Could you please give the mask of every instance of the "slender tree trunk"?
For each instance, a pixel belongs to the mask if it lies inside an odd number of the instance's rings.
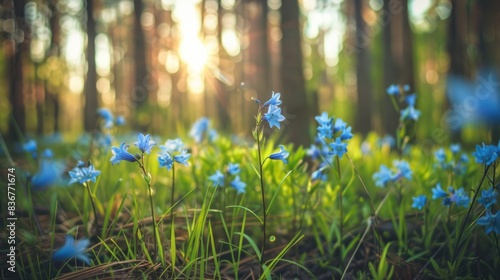
[[[26,46],[25,37],[19,38],[10,37],[8,41],[11,51],[8,66],[7,75],[10,82],[9,93],[9,99],[11,107],[9,126],[9,130],[10,138],[15,141],[18,141],[22,139],[26,131],[25,116],[23,84],[23,67],[22,57]],[[25,0],[17,0],[12,2],[8,1],[6,6],[12,5],[13,11],[14,11],[13,16],[16,20],[16,30],[24,26],[20,21],[24,19],[24,10]],[[23,32],[27,32],[29,30],[23,30]]]
[[[306,97],[305,80],[303,74],[303,60],[301,44],[301,36],[299,22],[299,9],[298,0],[282,1],[281,12],[281,30],[283,36],[281,42],[281,91],[283,102],[283,115],[289,120],[285,124],[285,134],[293,144],[306,146],[310,143],[309,128],[310,115]]]
[[[469,35],[468,26],[470,23],[470,17],[467,13],[467,0],[452,0],[452,11],[449,19],[448,32],[448,43],[447,48],[450,59],[450,63],[449,74],[458,75],[465,78],[472,78],[472,74],[471,71],[473,63],[467,53],[467,48],[468,42],[467,38]]]
[[[134,69],[135,73],[135,78],[134,76],[135,83],[131,95],[132,101],[138,108],[146,104],[148,98],[150,87],[150,82],[151,82],[148,78],[147,67],[146,44],[144,31],[141,25],[141,17],[143,10],[143,0],[134,0],[134,31],[133,35],[134,39],[134,61],[135,65]]]
[[[227,88],[229,85],[222,81],[223,77],[218,79],[215,83],[216,91],[216,104],[218,116],[219,124],[220,128],[225,131],[225,130],[229,129],[230,124],[229,107],[230,109],[228,92]],[[225,51],[222,42],[222,34],[223,30],[222,25],[222,19],[224,14],[224,10],[221,4],[222,0],[217,0],[218,8],[217,15],[218,19],[217,30],[217,34],[219,50],[218,53],[219,59],[219,63],[217,71],[221,71],[221,73],[224,73],[228,63],[232,63],[229,60],[229,55]],[[215,74],[219,75],[218,73]]]
[[[354,130],[359,133],[366,134],[372,129],[372,112],[373,98],[370,71],[370,43],[371,37],[367,36],[366,25],[367,25],[362,16],[363,8],[363,0],[354,0],[354,11],[356,26],[355,46],[357,51],[356,69],[357,79],[357,111]]]
[[[412,32],[410,26],[408,12],[408,0],[394,1],[396,0],[384,0],[384,22],[387,23],[384,27],[383,32],[383,47],[384,85],[386,88],[391,84],[406,84],[410,86],[411,91],[415,91],[412,37]],[[382,99],[382,108],[385,130],[388,133],[394,135],[398,126],[399,120],[399,112],[395,111],[392,103],[389,97],[385,93],[384,87],[384,96]]]
[[[84,129],[87,131],[91,131],[95,129],[97,124],[97,116],[96,111],[98,107],[98,98],[96,85],[97,79],[95,52],[96,24],[93,15],[93,5],[95,0],[88,0],[86,9],[87,13],[87,61],[88,67],[85,85],[85,96],[84,119]]]

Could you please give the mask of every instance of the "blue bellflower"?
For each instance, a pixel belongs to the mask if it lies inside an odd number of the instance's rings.
[[[347,147],[346,149],[347,144],[346,143],[342,143],[340,138],[336,138],[335,142],[333,142],[329,144],[332,149],[332,154],[335,155],[339,156],[339,158],[343,158],[342,157],[347,151]]]
[[[90,259],[85,252],[90,243],[89,238],[83,238],[76,242],[72,236],[67,235],[65,240],[65,244],[60,248],[52,254],[52,260],[59,262],[63,262],[69,259],[75,258],[83,262],[88,265],[90,265]]]
[[[490,208],[486,209],[486,215],[482,217],[477,220],[477,224],[482,226],[486,226],[485,231],[486,234],[493,232],[496,234],[500,234],[500,215],[498,215],[498,211],[494,214],[493,215]]]
[[[140,149],[139,150],[143,153],[150,154],[151,150],[154,145],[157,143],[151,140],[150,139],[150,134],[144,135],[141,133],[139,133],[138,136],[138,141],[137,141],[133,144]]]
[[[69,185],[70,185],[76,182],[83,184],[89,181],[97,182],[96,181],[97,176],[102,172],[98,170],[95,170],[94,166],[91,164],[87,167],[76,167],[72,170],[68,172],[71,178]]]
[[[271,104],[268,108],[268,112],[264,114],[263,119],[267,121],[271,129],[274,125],[275,126],[279,129],[280,129],[280,122],[284,121],[285,117],[281,114],[281,108],[278,107]]]
[[[485,208],[489,208],[497,201],[496,198],[498,194],[498,192],[492,187],[490,187],[490,188],[486,190],[482,190],[482,197],[478,199],[478,202],[484,206]]]
[[[432,189],[433,196],[432,197],[433,201],[435,199],[444,198],[448,197],[448,193],[443,190],[440,183],[438,183],[435,188]]]
[[[272,97],[262,105],[265,107],[268,106],[278,106],[283,103],[282,102],[280,99],[280,93],[274,93],[274,90],[272,93]]]
[[[391,84],[386,90],[387,94],[396,96],[400,94],[399,86],[395,85],[396,84]]]
[[[246,183],[245,183],[241,181],[239,176],[235,176],[237,177],[232,181],[230,182],[230,186],[234,188],[237,192],[239,194],[245,193]]]
[[[187,150],[183,150],[180,154],[174,156],[174,161],[184,165],[187,166],[189,166],[189,163],[186,161],[190,158],[191,154],[187,153]]]
[[[31,178],[31,189],[35,191],[43,190],[57,183],[59,180],[63,172],[63,168],[57,163],[50,159],[45,158],[41,159],[38,172]]]
[[[208,131],[210,123],[209,119],[205,117],[202,117],[193,124],[190,130],[189,135],[190,137],[194,139],[196,143],[200,144],[203,140],[204,136]]]
[[[115,120],[115,125],[118,126],[124,126],[126,124],[126,120],[124,116],[120,115],[121,116],[117,116]]]
[[[461,148],[460,144],[456,143],[458,144],[451,144],[450,147],[451,152],[455,155],[456,154],[459,152],[460,152]]]
[[[281,152],[274,153],[269,156],[270,159],[275,160],[279,160],[283,161],[284,164],[286,164],[288,163],[287,159],[289,155],[289,153],[285,148],[283,145],[279,145],[280,151]]]
[[[341,136],[340,134],[340,139],[343,140],[341,141],[348,140],[352,139],[353,135],[351,132],[351,128],[352,129],[350,126],[348,127],[343,130]]]
[[[401,179],[401,178],[405,178],[409,180],[413,179],[412,178],[412,172],[411,170],[408,162],[402,160],[400,161],[396,161],[392,164],[399,170],[393,176],[391,180],[393,181],[397,181]]]
[[[214,185],[215,186],[220,186],[224,185],[224,181],[225,177],[223,173],[218,170],[212,175],[208,177],[210,178],[208,178]]]
[[[392,177],[392,173],[390,169],[386,166],[382,164],[380,167],[379,172],[374,173],[373,176],[373,180],[375,180],[375,185],[378,187],[384,187],[391,181]]]
[[[174,161],[170,153],[166,152],[161,152],[163,153],[159,153],[158,158],[159,163],[160,167],[165,167],[169,170],[171,169],[174,163]]]
[[[485,145],[483,142],[482,147],[478,145],[476,147],[476,152],[472,153],[475,158],[477,163],[483,163],[487,165],[491,165],[494,161],[495,162],[498,157],[499,152],[497,147],[493,145]]]
[[[240,174],[241,170],[240,169],[239,164],[235,163],[233,164],[234,163],[229,163],[228,167],[227,168],[228,173],[231,175],[236,175]]]
[[[159,147],[163,150],[170,153],[179,152],[181,152],[184,145],[184,144],[181,139],[178,138],[174,139],[168,139],[165,143],[165,145]]]
[[[422,195],[411,198],[413,199],[413,201],[412,208],[416,208],[420,210],[426,205],[427,197],[425,195]]]
[[[112,163],[112,165],[119,164],[122,160],[130,162],[136,162],[137,158],[133,155],[127,151],[129,145],[122,143],[119,148],[114,146],[112,147],[112,151],[113,155],[110,160]]]

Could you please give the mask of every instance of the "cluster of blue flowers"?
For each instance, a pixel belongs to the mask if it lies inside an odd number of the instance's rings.
[[[416,94],[414,93],[412,94],[406,95],[404,99],[407,106],[406,108],[400,111],[400,121],[403,122],[411,120],[417,121],[421,113],[420,111],[415,108],[416,102]],[[407,85],[402,86],[391,84],[386,90],[387,94],[393,98],[403,96],[403,93],[409,92],[411,86]]]
[[[460,144],[453,144],[449,146],[453,157],[449,158],[444,148],[440,148],[434,152],[435,159],[436,161],[435,166],[444,170],[451,170],[457,175],[461,175],[466,173],[467,167],[468,162],[469,164],[469,159],[466,153],[460,153],[461,149]]]
[[[278,106],[282,104],[282,102],[280,99],[280,93],[276,93],[272,92],[272,96],[269,100],[264,103],[260,109],[261,110],[262,110],[267,107],[267,112],[263,115],[262,119],[268,122],[268,123],[271,129],[274,125],[275,126],[279,129],[280,129],[280,123],[286,119],[281,113],[281,108]],[[260,104],[260,102],[257,98],[253,100],[258,104]]]
[[[442,189],[440,183],[438,183],[435,188],[432,189],[432,198],[433,200],[442,198],[442,204],[449,207],[454,203],[458,206],[468,207],[470,201],[469,197],[462,187],[458,189],[455,189],[450,185],[447,192]]]
[[[158,160],[161,167],[166,167],[169,171],[175,162],[182,164],[186,166],[190,166],[187,161],[191,156],[184,147],[184,143],[178,138],[174,139],[170,139],[165,142],[165,145],[161,145],[160,148],[162,150],[158,155]]]
[[[410,168],[409,163],[403,160],[398,160],[393,162],[394,170],[389,169],[386,165],[381,164],[379,171],[373,174],[373,179],[377,187],[386,187],[389,183],[394,182],[398,182],[403,179],[412,180],[412,172]]]
[[[241,180],[239,175],[241,171],[239,164],[235,163],[229,163],[223,174],[219,169],[212,175],[207,178],[211,181],[215,187],[224,187],[226,176],[234,179],[230,181],[229,185],[236,190],[239,195],[245,193],[246,183]]]
[[[121,126],[125,125],[126,122],[124,116],[120,115],[115,118],[109,109],[105,108],[101,108],[97,110],[97,114],[101,117],[103,122],[102,126],[105,128],[110,129],[114,126]]]
[[[350,127],[341,118],[336,118],[334,123],[334,117],[330,117],[327,112],[324,112],[319,116],[314,117],[318,123],[317,132],[315,139],[315,144],[312,144],[307,153],[314,160],[319,160],[319,167],[312,173],[311,178],[313,181],[318,180],[326,180],[326,176],[325,171],[328,166],[332,164],[333,160],[337,155],[340,159],[347,151],[347,142],[353,137],[351,125]]]

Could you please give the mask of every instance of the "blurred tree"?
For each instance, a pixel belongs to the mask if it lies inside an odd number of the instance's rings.
[[[248,61],[245,66],[245,73],[246,79],[249,84],[256,92],[257,98],[263,101],[268,99],[271,95],[270,82],[270,73],[268,39],[268,26],[267,22],[268,12],[268,7],[267,0],[245,0],[246,6],[246,16],[248,23],[248,39],[249,43],[248,50]]]
[[[463,77],[472,78],[473,62],[467,51],[469,45],[472,43],[469,38],[472,36],[470,27],[472,23],[471,20],[471,7],[468,5],[466,0],[452,0],[452,9],[449,21],[448,30],[448,45],[447,49],[449,56],[449,74],[458,75]]]
[[[307,103],[305,84],[303,73],[303,59],[301,43],[301,35],[299,23],[299,9],[298,0],[288,0],[283,2],[280,10],[281,18],[281,29],[282,33],[281,46],[281,69],[280,73],[281,77],[281,91],[283,102],[283,115],[287,118],[289,122],[293,122],[293,126],[285,126],[284,131],[285,135],[289,138],[288,140],[297,145],[308,146],[310,142],[309,125],[311,117],[310,109]]]
[[[8,1],[8,0],[4,2],[6,11],[13,11],[8,19],[9,23],[13,27],[4,46],[8,49],[9,58],[8,59],[8,64],[7,77],[10,82],[9,93],[9,98],[11,109],[9,124],[9,139],[16,141],[20,141],[23,137],[26,131],[24,99],[23,74],[23,57],[27,48],[26,36],[29,31],[23,29],[28,26],[24,24],[24,14],[25,0]],[[4,21],[4,26],[9,26],[5,24],[8,21]]]
[[[408,0],[403,0],[399,1],[393,0],[384,0],[383,12],[385,18],[383,21],[387,23],[383,30],[383,48],[384,86],[387,87],[391,84],[408,84],[413,92],[415,90],[414,75],[413,50],[412,41],[412,31],[410,27],[408,12]],[[383,122],[385,126],[385,132],[394,135],[399,123],[399,112],[395,111],[392,103],[389,98],[382,98],[382,102]]]
[[[97,116],[96,111],[98,107],[98,97],[96,84],[97,82],[97,78],[95,54],[96,23],[94,19],[93,12],[95,0],[88,0],[86,8],[87,22],[87,61],[87,74],[84,93],[85,93],[84,122],[84,129],[87,131],[91,131],[95,129],[97,125]]]
[[[363,0],[354,0],[354,15],[356,27],[355,44],[355,49],[357,53],[356,65],[357,87],[357,111],[354,128],[356,132],[366,134],[372,130],[372,122],[373,116],[372,112],[373,100],[372,86],[370,74],[370,67],[371,63],[370,58],[370,48],[371,38],[367,32],[367,24],[363,18],[364,2]]]
[[[216,102],[219,124],[220,128],[226,131],[229,129],[230,122],[229,111],[228,113],[229,105],[229,99],[227,87],[229,84],[223,81],[224,77],[219,77],[216,82],[215,89],[216,87]],[[215,70],[221,73],[227,72],[225,70],[230,62],[229,57],[223,46],[222,39],[223,25],[222,20],[225,12],[222,6],[222,0],[217,0],[217,28],[218,50],[218,58],[219,62],[218,69]],[[216,75],[224,75],[222,74],[216,73]]]
[[[134,73],[135,71],[134,80],[135,84],[133,86],[131,94],[132,101],[136,107],[142,107],[147,102],[150,88],[150,79],[147,70],[148,65],[147,64],[146,45],[145,34],[141,24],[141,18],[143,11],[143,0],[134,0],[134,15],[133,40],[134,44],[133,48],[134,52]]]

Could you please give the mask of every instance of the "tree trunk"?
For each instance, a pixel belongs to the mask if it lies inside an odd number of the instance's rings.
[[[132,103],[137,107],[141,107],[146,104],[151,87],[150,82],[152,82],[148,78],[147,67],[146,44],[144,31],[141,25],[141,17],[143,10],[143,4],[142,0],[134,0],[134,48],[134,58],[135,68],[134,66],[135,75],[134,79],[135,83],[131,93]]]
[[[229,107],[229,99],[227,87],[230,86],[221,80],[219,77],[216,82],[216,93],[216,104],[219,123],[220,128],[224,131],[228,131],[230,124]],[[218,20],[217,27],[218,49],[218,53],[219,63],[217,71],[221,71],[221,73],[225,73],[225,69],[227,68],[226,64],[232,63],[229,60],[229,55],[225,51],[222,42],[222,19],[224,14],[224,10],[221,4],[222,0],[217,0],[218,7],[217,14]]]
[[[399,114],[401,113],[396,111],[389,97],[386,95],[385,90],[390,84],[409,84],[411,91],[415,91],[414,76],[414,70],[412,40],[412,33],[409,22],[408,9],[408,0],[397,1],[393,0],[384,0],[384,6],[383,8],[386,25],[383,30],[383,44],[384,87],[384,96],[382,99],[382,108],[385,132],[394,136],[399,123]]]
[[[9,125],[9,138],[15,141],[19,141],[23,138],[26,131],[24,102],[22,58],[26,46],[25,37],[27,30],[18,30],[25,25],[20,21],[24,19],[24,10],[25,0],[17,0],[10,3],[13,7],[14,13],[13,15],[17,21],[16,22],[16,34],[23,34],[23,38],[16,38],[13,36],[7,41],[10,43],[11,51],[8,66],[7,75],[10,82],[9,95],[9,99],[11,107],[11,111]]]
[[[93,131],[97,125],[97,116],[96,111],[98,107],[98,98],[96,85],[97,77],[95,55],[95,50],[96,26],[93,16],[93,8],[94,0],[88,0],[86,9],[87,15],[87,59],[88,67],[85,85],[85,96],[84,119],[84,129],[87,131]]]
[[[357,112],[355,121],[354,130],[359,133],[366,134],[372,129],[372,113],[373,99],[370,72],[370,44],[369,40],[372,39],[367,35],[366,28],[366,24],[362,16],[363,8],[363,0],[354,0],[354,13],[356,25],[356,30],[355,45],[357,53],[356,67],[357,83]]]
[[[306,97],[305,82],[303,74],[303,60],[301,44],[301,36],[299,22],[299,11],[298,0],[282,1],[281,11],[281,29],[282,33],[281,48],[281,91],[283,103],[282,109],[282,113],[287,119],[284,129],[285,134],[291,142],[297,145],[301,145],[306,146],[310,143],[309,128],[310,115]]]

